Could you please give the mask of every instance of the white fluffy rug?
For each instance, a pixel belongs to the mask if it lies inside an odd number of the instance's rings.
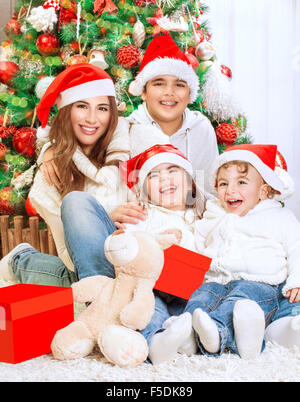
[[[224,354],[219,358],[215,358],[198,355],[187,357],[179,354],[172,361],[155,366],[146,363],[134,368],[120,368],[110,364],[96,352],[89,357],[68,361],[57,361],[49,354],[14,365],[0,362],[0,382],[124,382],[246,382],[293,382],[300,381],[300,350],[296,348],[289,350],[274,344],[268,343],[264,351],[259,358],[249,361],[240,359],[237,355]],[[8,283],[0,282],[0,287],[9,285]],[[74,312],[81,310],[79,304]]]

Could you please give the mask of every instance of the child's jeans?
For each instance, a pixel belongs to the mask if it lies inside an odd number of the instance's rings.
[[[236,302],[242,299],[249,299],[254,301],[261,307],[265,314],[266,326],[270,323],[272,317],[276,312],[279,306],[280,292],[280,286],[272,286],[264,283],[242,280],[236,280],[223,285],[213,282],[209,282],[204,284],[192,294],[186,306],[185,310],[193,314],[195,309],[200,308],[207,313],[215,322],[219,330],[221,345],[220,351],[215,355],[220,356],[226,349],[238,355],[238,350],[234,339],[233,318],[233,309]],[[213,355],[204,350],[197,336],[197,342],[201,352],[207,355]],[[264,349],[264,342],[262,349]]]
[[[172,316],[177,316],[184,312],[184,309],[186,305],[187,301],[181,298],[175,297],[170,302],[166,302],[161,296],[160,293],[154,290],[155,300],[155,310],[150,322],[146,327],[146,328],[140,331],[147,341],[149,346],[153,336],[158,332],[163,331],[162,325],[166,320]]]

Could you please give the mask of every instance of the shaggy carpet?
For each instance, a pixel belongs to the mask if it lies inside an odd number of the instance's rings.
[[[0,363],[0,382],[132,382],[243,382],[295,382],[300,381],[300,352],[299,348],[287,349],[275,344],[267,343],[265,350],[258,358],[251,360],[242,360],[238,356],[227,353],[218,358],[196,355],[188,357],[179,354],[171,361],[155,366],[145,363],[133,368],[120,368],[112,365],[96,351],[90,356],[76,360],[62,361],[55,360],[51,354],[42,356],[17,364]],[[75,315],[82,309],[82,305],[75,305]],[[0,287],[10,285],[0,281]]]

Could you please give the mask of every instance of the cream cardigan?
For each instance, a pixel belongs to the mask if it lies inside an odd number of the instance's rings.
[[[283,289],[284,296],[289,289],[300,287],[300,224],[290,210],[282,206],[278,201],[272,200],[262,201],[258,204],[243,217],[233,214],[226,213],[218,200],[209,200],[202,220],[197,222],[195,226],[195,238],[197,251],[205,254],[213,259],[211,267],[204,280],[225,284],[230,281],[242,279],[267,283],[273,285],[277,285],[287,280],[286,284]]]

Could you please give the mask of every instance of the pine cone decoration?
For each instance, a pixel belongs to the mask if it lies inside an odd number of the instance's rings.
[[[139,64],[141,56],[139,50],[136,46],[129,44],[131,45],[124,45],[118,49],[117,54],[117,60],[119,64],[126,68],[133,68],[137,66]]]
[[[236,141],[238,133],[239,133],[238,129],[231,124],[229,123],[222,123],[215,128],[216,135],[217,137],[218,143],[224,143],[230,145]]]

